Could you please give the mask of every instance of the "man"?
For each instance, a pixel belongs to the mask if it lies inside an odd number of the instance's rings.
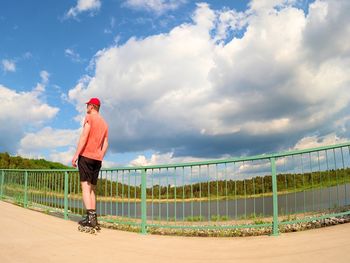
[[[81,225],[94,228],[97,226],[96,203],[96,198],[95,191],[99,173],[101,168],[102,162],[108,147],[108,125],[99,113],[99,111],[101,104],[99,98],[91,98],[87,103],[87,113],[84,121],[82,134],[81,134],[75,154],[72,160],[72,166],[76,168],[78,160],[78,166],[82,191],[84,205],[86,209],[86,217],[78,223]]]

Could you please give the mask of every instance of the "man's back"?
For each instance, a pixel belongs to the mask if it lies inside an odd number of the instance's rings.
[[[81,155],[88,158],[102,161],[103,157],[103,153],[102,150],[104,141],[107,136],[108,138],[108,125],[100,115],[101,114],[87,114],[84,123],[85,126],[87,122],[90,126],[90,130],[85,147],[84,148],[81,153]]]

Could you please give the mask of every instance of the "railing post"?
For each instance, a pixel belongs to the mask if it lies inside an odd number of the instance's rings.
[[[64,182],[64,219],[67,220],[68,220],[68,172],[65,171]]]
[[[273,223],[272,236],[276,236],[279,235],[279,231],[278,226],[279,225],[278,220],[278,202],[277,183],[276,168],[275,157],[271,157],[270,159],[271,163],[272,183],[273,197]]]
[[[0,199],[3,199],[3,192],[4,178],[4,170],[2,170],[1,173],[1,179],[0,184],[1,182],[0,191]]]
[[[147,234],[146,223],[147,225],[147,215],[146,190],[146,186],[147,182],[146,177],[146,169],[142,169],[141,172],[141,233],[143,234]]]
[[[28,173],[29,172],[25,171],[25,176],[24,180],[25,178],[24,191],[24,200],[23,204],[26,209],[28,206]]]

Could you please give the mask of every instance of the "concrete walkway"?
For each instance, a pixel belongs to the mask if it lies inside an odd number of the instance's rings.
[[[78,232],[76,223],[19,207],[0,201],[0,262],[4,263],[11,262],[76,262],[93,263],[106,262],[168,262],[270,262],[304,262],[350,262],[350,224],[347,224],[295,233],[283,234],[277,237],[266,236],[239,238],[214,238],[180,237],[148,235],[105,229],[97,235],[92,235]]]

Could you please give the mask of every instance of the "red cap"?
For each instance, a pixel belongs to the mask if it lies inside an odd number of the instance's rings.
[[[91,104],[95,105],[100,106],[100,100],[97,98],[92,98],[87,102],[85,103],[87,104]]]

